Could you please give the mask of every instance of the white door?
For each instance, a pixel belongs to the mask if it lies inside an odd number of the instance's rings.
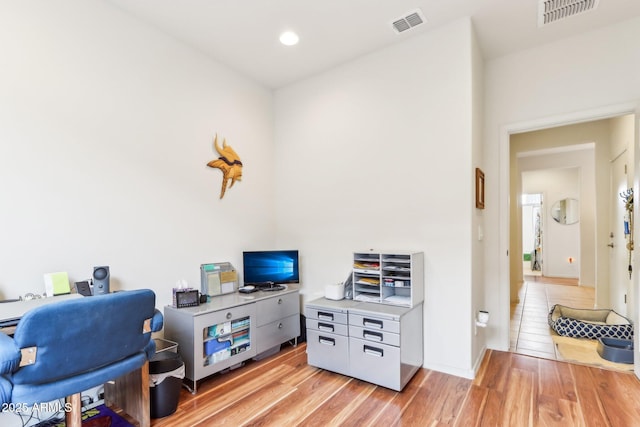
[[[620,195],[625,193],[629,187],[626,171],[627,167],[627,152],[625,151],[611,163],[611,200],[610,248],[610,300],[611,308],[623,315],[627,316],[627,297],[630,293],[631,280],[629,274],[629,268],[630,262],[624,223],[626,212],[624,201]]]

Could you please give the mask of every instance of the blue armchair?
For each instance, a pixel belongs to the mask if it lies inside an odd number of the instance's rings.
[[[121,397],[109,398],[107,402],[116,403],[130,415],[136,417],[141,426],[149,425],[148,359],[155,351],[155,345],[150,333],[163,329],[163,316],[155,307],[155,293],[150,290],[134,290],[54,302],[28,311],[20,320],[12,337],[0,333],[0,404],[10,403],[29,406],[39,403],[49,402],[64,397],[72,409],[66,413],[67,426],[81,425],[80,392],[122,378],[127,390],[123,393],[113,392]],[[130,414],[131,407],[137,414]]]

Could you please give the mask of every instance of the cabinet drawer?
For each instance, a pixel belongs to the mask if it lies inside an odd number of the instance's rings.
[[[292,340],[300,335],[300,319],[298,314],[293,315],[288,317],[257,328],[255,334],[257,350],[258,353],[268,350],[289,340]]]
[[[315,308],[313,307],[307,307],[307,319],[316,320],[324,322],[333,322],[343,324],[347,324],[347,313]]]
[[[352,325],[349,326],[349,337],[357,338],[376,343],[381,343],[391,345],[396,347],[400,346],[400,335],[395,333],[388,332],[383,330],[374,330],[360,327]]]
[[[306,318],[306,325],[307,329],[312,329],[317,330],[324,333],[333,333],[344,336],[348,336],[348,328],[346,324],[343,324],[312,319]]]
[[[350,375],[349,348],[349,340],[347,337],[329,333],[325,333],[315,330],[309,330],[307,334],[307,357],[309,365],[346,375]]]
[[[396,390],[401,390],[401,373],[400,348],[379,343],[374,343],[360,339],[350,338],[350,349],[351,375],[357,378],[389,388]]]
[[[384,331],[398,334],[400,331],[400,322],[383,318],[378,318],[374,316],[370,316],[358,314],[350,314],[349,319],[349,325],[351,325],[365,328],[372,331]]]
[[[258,326],[265,325],[294,314],[299,314],[300,310],[299,294],[295,292],[258,301],[256,304],[256,311]]]

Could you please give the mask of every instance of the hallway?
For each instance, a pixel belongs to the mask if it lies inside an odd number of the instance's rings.
[[[519,292],[519,302],[511,304],[510,347],[511,352],[555,360],[561,360],[552,339],[552,331],[548,324],[547,318],[552,305],[561,304],[576,308],[593,308],[595,299],[595,288],[577,286],[577,281],[573,279],[549,278],[537,276],[525,276],[525,280]]]

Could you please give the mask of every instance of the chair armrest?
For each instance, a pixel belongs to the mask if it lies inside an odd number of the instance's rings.
[[[21,352],[12,338],[0,332],[0,375],[15,372],[19,367],[21,356]]]
[[[155,309],[154,314],[151,320],[150,324],[151,332],[157,332],[163,329],[163,314],[157,309]],[[156,347],[155,342],[152,338],[146,346],[144,350],[148,360],[155,354]]]
[[[153,332],[157,332],[163,329],[163,314],[157,309],[155,309],[154,316],[152,317],[151,324],[151,331]]]

